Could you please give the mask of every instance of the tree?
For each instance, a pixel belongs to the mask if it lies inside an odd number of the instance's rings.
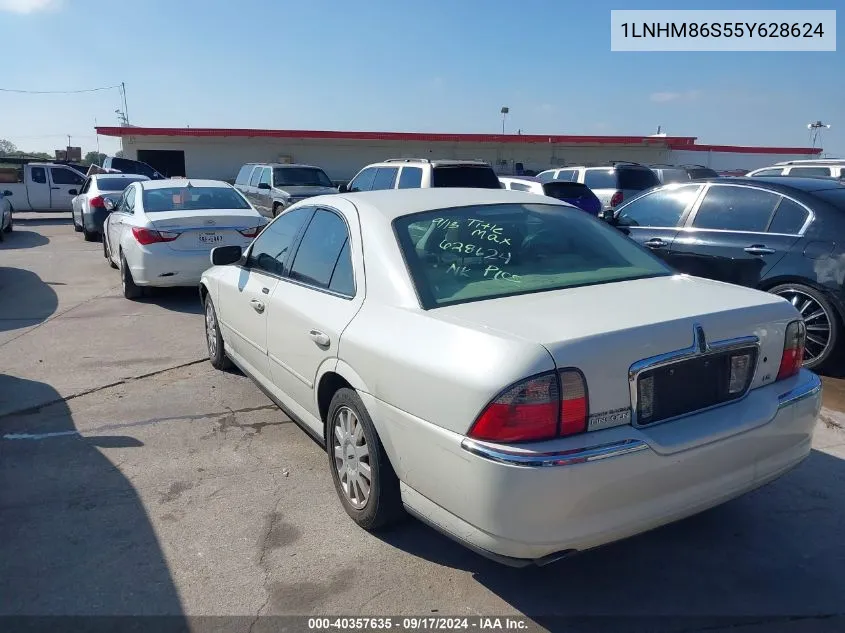
[[[101,166],[107,154],[99,153],[95,151],[92,151],[85,154],[83,161],[88,164],[95,164]]]
[[[0,156],[11,154],[17,152],[17,148],[14,143],[5,139],[0,139]]]

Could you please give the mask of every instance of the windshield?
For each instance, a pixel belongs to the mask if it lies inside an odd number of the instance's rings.
[[[100,191],[104,191],[115,192],[124,190],[130,183],[142,180],[146,180],[146,178],[138,178],[128,177],[126,178],[101,178],[97,179],[97,189]]]
[[[432,182],[432,187],[461,187],[495,189],[501,189],[502,186],[497,176],[491,167],[484,165],[456,165],[452,166],[438,166],[433,169]]]
[[[173,187],[144,190],[143,195],[143,204],[145,213],[185,210],[229,209],[247,209],[251,207],[242,196],[232,188],[226,187]]]
[[[414,214],[396,219],[394,225],[398,240],[422,304],[425,309],[458,303],[483,300],[512,295],[672,274],[662,262],[613,228],[576,209],[556,205],[523,203],[472,206],[446,209]]]
[[[332,182],[322,169],[314,168],[292,167],[286,167],[284,168],[274,168],[273,173],[274,186],[317,186],[332,187]]]

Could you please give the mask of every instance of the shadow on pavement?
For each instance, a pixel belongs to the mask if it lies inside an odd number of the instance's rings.
[[[204,314],[203,307],[200,301],[199,291],[197,287],[176,287],[174,288],[149,288],[143,298],[139,300],[141,302],[154,304],[171,311],[192,314]]]
[[[96,446],[132,447],[142,445],[135,437],[83,438],[76,434],[74,422],[66,403],[60,402],[40,408],[26,415],[0,416],[0,596],[0,615],[29,616],[60,615],[182,615],[182,607],[165,558],[143,504],[132,485]],[[56,401],[60,395],[48,384],[1,375],[0,393],[38,393],[39,401]],[[54,630],[69,630],[70,623],[54,622]]]
[[[25,217],[21,217],[18,213],[13,213],[13,220],[16,231],[18,227],[31,226],[48,226],[53,225],[57,226],[64,225],[72,226],[73,222],[69,211],[65,214],[48,214],[44,216],[36,216],[31,213]]]
[[[49,243],[50,239],[34,231],[20,230],[16,223],[14,232],[4,234],[4,239],[0,244],[0,251],[7,250],[23,249],[43,246]]]
[[[58,298],[56,292],[36,274],[28,270],[9,267],[0,267],[0,332],[36,325],[54,314],[58,306]]]
[[[387,543],[438,564],[471,571],[475,579],[514,607],[554,630],[549,615],[582,619],[584,627],[570,630],[598,630],[609,623],[596,617],[625,618],[649,631],[699,630],[692,617],[727,626],[727,619],[836,615],[840,628],[829,619],[830,630],[845,630],[845,561],[845,460],[814,450],[804,463],[778,481],[731,502],[686,520],[540,568],[512,569],[481,558],[415,520],[380,536]],[[618,627],[603,630],[641,630],[636,627]]]

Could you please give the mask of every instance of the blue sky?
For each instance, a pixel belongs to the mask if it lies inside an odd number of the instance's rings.
[[[660,125],[667,134],[697,136],[701,143],[809,146],[808,121],[820,119],[833,126],[823,137],[827,152],[845,156],[845,55],[841,39],[836,53],[610,53],[610,9],[677,9],[677,1],[473,0],[361,0],[355,3],[324,0],[132,0],[0,0],[0,16],[5,54],[0,88],[35,90],[72,90],[126,83],[130,121],[135,125],[401,131],[500,132],[500,106],[509,105],[508,131],[545,134],[650,134]],[[112,90],[78,95],[31,95],[0,92],[0,138],[10,138],[20,149],[49,151],[66,143],[66,133],[87,151],[95,148],[94,119],[101,125],[117,125],[118,91]],[[702,4],[686,3],[684,8],[803,9],[845,9],[840,0],[743,2],[709,0]],[[101,150],[115,151],[117,140],[100,137]]]

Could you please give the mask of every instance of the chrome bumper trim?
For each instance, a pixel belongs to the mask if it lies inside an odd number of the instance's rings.
[[[461,443],[461,447],[468,452],[492,461],[508,465],[533,468],[563,466],[592,462],[641,451],[649,448],[646,442],[641,440],[631,439],[578,449],[546,453],[532,453],[516,451],[506,447],[479,442],[466,437]]]
[[[778,410],[818,394],[822,389],[822,384],[820,379],[815,373],[802,369],[801,372],[805,379],[801,384],[778,396]]]

